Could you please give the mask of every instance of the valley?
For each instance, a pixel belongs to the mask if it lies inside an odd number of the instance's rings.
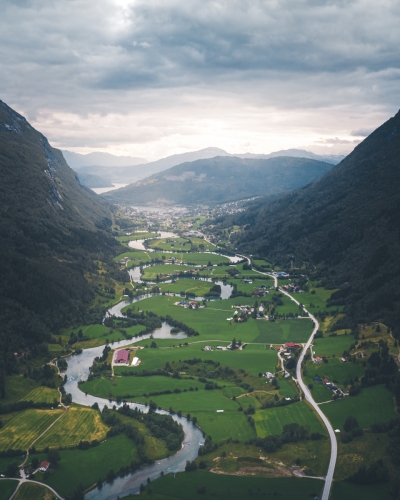
[[[30,498],[45,498],[51,486],[59,498],[103,499],[139,493],[157,498],[185,498],[205,493],[225,499],[233,487],[245,496],[277,491],[282,498],[307,498],[312,494],[321,498],[374,498],[389,491],[385,480],[370,487],[346,480],[362,467],[372,467],[380,459],[389,477],[395,470],[387,451],[391,437],[375,428],[380,421],[391,422],[398,414],[390,391],[383,384],[366,385],[361,382],[370,367],[370,357],[399,356],[398,346],[383,323],[360,324],[354,329],[342,329],[343,306],[329,304],[336,289],[327,289],[299,268],[282,269],[265,260],[236,255],[228,236],[222,248],[207,230],[209,222],[207,211],[198,207],[194,216],[191,211],[147,212],[120,208],[115,215],[113,230],[123,249],[114,259],[123,281],[111,277],[107,264],[99,262],[86,278],[95,288],[94,305],[108,313],[96,322],[71,325],[53,337],[48,353],[61,371],[61,379],[51,365],[45,365],[49,389],[22,373],[34,369],[31,361],[20,359],[19,373],[6,378],[7,396],[0,406],[0,469],[6,477],[19,476],[19,467],[23,462],[27,480],[1,479],[11,493],[19,485],[15,498],[22,498],[28,488]],[[184,426],[185,435],[181,452],[179,438],[146,420],[160,414]],[[127,362],[116,362],[118,352],[127,352]],[[51,464],[45,472],[35,469],[45,461]],[[60,386],[64,407],[60,407],[56,386]],[[132,248],[130,242],[140,242],[143,248]],[[349,419],[357,422],[348,431]],[[179,496],[182,488],[188,488],[183,497]]]

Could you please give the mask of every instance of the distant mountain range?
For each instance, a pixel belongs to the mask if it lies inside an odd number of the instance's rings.
[[[308,158],[333,164],[337,164],[344,157],[336,155],[321,156],[304,150],[291,149],[275,152],[267,155],[250,153],[240,154],[231,154],[222,149],[214,147],[209,147],[201,150],[169,156],[152,162],[147,162],[139,158],[131,157],[120,157],[105,153],[92,153],[85,155],[64,151],[63,154],[68,164],[76,170],[82,183],[89,187],[106,187],[114,183],[122,183],[127,184],[135,182],[183,163],[220,156],[234,157],[246,159],[267,159],[282,156]]]
[[[81,154],[62,149],[62,153],[69,166],[74,169],[80,169],[87,166],[112,167],[120,167],[133,166],[148,163],[145,159],[137,157],[122,156],[118,156],[107,153],[99,152],[95,152],[87,154]]]
[[[286,192],[314,181],[330,170],[334,165],[312,159],[289,157],[278,157],[266,159],[245,159],[229,156],[218,156],[212,158],[183,163],[162,172],[153,175],[128,186],[105,194],[106,198],[113,202],[130,205],[172,205],[215,204],[238,200],[260,195],[274,195]]]
[[[235,243],[241,251],[272,260],[284,268],[289,268],[291,261],[299,267],[306,265],[329,284],[340,289],[332,296],[331,305],[344,304],[349,316],[361,322],[383,319],[400,335],[400,155],[400,112],[375,131],[360,144],[339,164],[334,167],[320,179],[310,185],[248,210],[227,221],[227,225],[238,224],[246,229],[235,238]]]

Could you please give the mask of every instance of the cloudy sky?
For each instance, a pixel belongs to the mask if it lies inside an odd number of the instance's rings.
[[[83,153],[98,151],[156,159],[167,155],[216,146],[233,153],[245,152],[264,153],[293,147],[310,149],[315,152],[348,153],[367,134],[397,112],[400,106],[400,2],[396,0],[211,0],[1,0],[0,33],[0,98],[25,116],[57,147]]]

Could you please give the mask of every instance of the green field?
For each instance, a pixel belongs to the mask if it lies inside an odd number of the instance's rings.
[[[15,489],[17,487],[18,483],[15,481],[7,479],[1,479],[0,482],[0,500],[8,500]]]
[[[159,236],[159,233],[144,232],[142,233],[133,233],[130,235],[125,235],[116,237],[117,240],[121,243],[128,243],[129,241],[133,241],[145,239],[156,238]]]
[[[197,471],[193,473],[179,473],[175,475],[167,474],[151,483],[152,498],[156,500],[179,500],[213,498],[221,500],[230,500],[235,499],[248,500],[260,497],[261,498],[277,497],[283,500],[309,500],[320,494],[324,483],[318,480],[305,478],[267,478],[251,476],[243,477],[231,475],[214,474],[207,472]],[[205,486],[205,494],[198,494],[197,489],[201,486]],[[126,499],[134,500],[137,496],[131,496]]]
[[[357,396],[347,397],[337,401],[323,405],[322,409],[331,422],[334,428],[343,430],[343,424],[348,415],[352,415],[356,417],[360,426],[365,429],[370,428],[371,424],[377,421],[386,420],[396,417],[393,398],[392,394],[382,385],[375,386],[363,389]]]
[[[37,449],[43,449],[47,447],[52,448],[63,448],[77,446],[81,440],[90,442],[95,439],[100,440],[104,439],[109,428],[103,423],[99,412],[90,408],[74,406],[70,407],[65,416],[61,419],[43,436],[34,444]]]
[[[298,424],[309,428],[310,432],[315,432],[326,433],[326,429],[322,425],[316,415],[305,402],[298,402],[284,407],[270,408],[262,410],[257,410],[253,417],[255,421],[257,436],[262,437],[269,435],[276,435],[282,433],[284,425],[292,423],[298,423]]]
[[[355,341],[354,335],[349,334],[347,335],[340,335],[332,337],[327,336],[323,338],[319,338],[314,340],[314,349],[315,355],[321,357],[330,357],[334,355],[340,357],[342,356],[344,351],[349,351],[350,347]]]
[[[118,435],[107,440],[98,446],[84,450],[68,450],[60,451],[61,458],[57,470],[50,475],[44,482],[52,487],[63,496],[70,494],[81,482],[86,489],[95,483],[99,478],[104,477],[110,469],[117,471],[122,466],[129,465],[132,460],[136,458],[136,448],[133,442],[124,435]]]
[[[162,282],[158,283],[161,292],[172,293],[181,293],[181,292],[194,294],[198,297],[202,297],[215,285],[211,282],[202,280],[198,280],[189,278],[182,278],[173,283],[167,283],[163,284]],[[179,298],[176,299],[179,300]]]
[[[341,386],[349,384],[350,380],[355,378],[357,375],[360,379],[364,373],[364,369],[362,365],[349,362],[344,363],[338,358],[332,358],[326,363],[314,363],[310,362],[306,364],[307,376],[312,380],[312,382],[317,373],[320,379],[327,378],[332,382],[337,383]],[[315,381],[313,385],[316,385]]]
[[[367,500],[388,499],[390,498],[391,484],[389,483],[365,485],[352,484],[344,481],[334,482],[333,485],[331,497],[332,500],[345,500],[349,499],[354,500]]]
[[[21,485],[17,493],[14,498],[16,500],[53,500],[54,494],[47,488],[38,484],[28,482]]]
[[[218,248],[214,245],[201,238],[189,237],[191,238],[183,238],[179,237],[177,238],[160,238],[153,240],[149,241],[148,248],[153,248],[160,249],[164,251],[173,251],[179,253],[180,251],[187,252],[191,251],[193,247],[194,247],[203,251],[214,251]]]
[[[171,343],[171,341],[163,341],[156,338],[157,349],[142,349],[137,354],[141,361],[140,367],[115,367],[115,373],[118,374],[124,371],[140,371],[144,369],[151,371],[163,367],[167,361],[171,362],[176,361],[195,358],[218,361],[224,365],[236,368],[241,368],[256,376],[260,373],[264,373],[268,371],[274,372],[278,362],[276,351],[270,349],[263,345],[248,344],[242,351],[205,351],[203,350],[206,345],[216,347],[220,342],[205,341],[197,342],[195,340],[187,346],[174,348],[163,348],[163,346]],[[136,379],[135,384],[139,384],[140,379]],[[227,341],[221,345],[227,345]]]
[[[44,386],[41,386],[34,389],[27,394],[23,399],[27,401],[40,402],[51,403],[55,402],[57,406],[59,402],[60,396],[57,390],[49,388]]]
[[[26,400],[26,395],[30,394],[30,391],[38,387],[38,384],[30,378],[26,378],[19,375],[6,376],[5,389],[5,402],[11,402],[21,400]]]
[[[173,305],[177,301],[176,297],[162,296],[157,296],[140,301],[140,309],[152,311],[164,316],[169,315],[175,319],[184,323],[198,331],[201,335],[202,340],[230,340],[234,337],[244,342],[271,343],[283,343],[287,341],[300,342],[305,342],[311,334],[312,328],[312,322],[308,319],[281,320],[274,322],[269,322],[265,320],[255,320],[250,318],[246,323],[237,323],[226,320],[233,315],[232,305],[241,304],[253,305],[255,298],[235,297],[237,298],[211,302],[207,302],[207,308],[194,310]]]
[[[125,257],[129,257],[128,267],[138,266],[140,262],[147,263],[154,261],[168,260],[170,258],[174,258],[182,261],[187,264],[202,265],[207,265],[210,261],[212,265],[222,263],[228,263],[229,259],[221,255],[203,252],[193,252],[189,253],[185,252],[167,252],[147,251],[132,249],[131,251],[127,251],[118,255],[113,261],[118,262]]]
[[[15,449],[19,449],[26,450],[32,443],[39,436],[45,431],[48,426],[64,413],[64,410],[42,410],[30,409],[16,414],[12,419],[8,421],[0,431],[0,450]]]
[[[187,272],[192,269],[202,277],[209,277],[211,272],[207,270],[201,271],[200,268],[177,264],[158,264],[153,266],[145,268],[142,276],[142,280],[152,281],[156,281],[158,275],[161,280],[166,279],[168,277],[173,277],[175,272]],[[210,283],[210,287],[213,285]]]
[[[242,413],[244,412],[232,411],[220,413],[212,412],[202,412],[198,411],[196,415],[198,419],[198,423],[205,434],[212,437],[213,441],[218,442],[231,438],[243,442],[256,437],[255,431],[254,430],[247,421],[247,416]]]

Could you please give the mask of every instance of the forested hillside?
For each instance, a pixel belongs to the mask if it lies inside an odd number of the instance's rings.
[[[84,277],[84,271],[91,267],[94,258],[102,259],[114,253],[117,244],[110,234],[111,214],[108,205],[94,193],[81,186],[74,173],[67,165],[60,151],[53,149],[44,136],[31,127],[24,118],[0,101],[0,247],[1,251],[0,268],[1,281],[0,290],[0,382],[4,380],[4,375],[12,370],[14,353],[28,347],[32,353],[40,348],[40,344],[49,338],[50,332],[56,333],[60,326],[85,315],[85,309],[92,296],[92,292]],[[3,388],[0,383],[0,397]]]
[[[214,158],[194,161],[181,164],[120,189],[103,195],[108,199],[118,203],[143,205],[148,204],[168,205],[183,204],[216,204],[243,199],[263,194],[273,195],[286,192],[309,183],[317,179],[332,168],[332,164],[305,158],[281,157],[266,159],[243,159],[235,157],[219,156]]]
[[[243,251],[271,259],[287,268],[292,260],[296,267],[304,266],[326,280],[326,284],[338,285],[341,289],[332,296],[331,304],[346,304],[346,309],[353,320],[368,320],[381,318],[388,322],[399,336],[400,304],[400,193],[400,111],[369,136],[346,158],[318,181],[279,198],[270,203],[251,209],[231,222],[244,226],[244,231],[236,235],[235,243]]]

